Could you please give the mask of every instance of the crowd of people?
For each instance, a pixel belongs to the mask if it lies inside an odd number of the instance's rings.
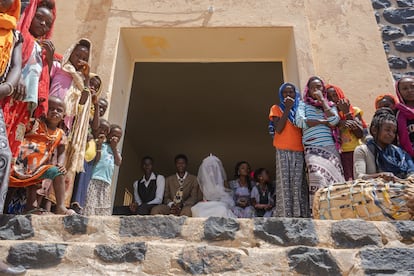
[[[112,215],[110,186],[115,165],[120,166],[122,158],[117,148],[123,132],[121,127],[110,123],[103,118],[109,103],[102,92],[102,79],[96,74],[90,72],[90,62],[92,42],[84,38],[77,40],[61,55],[56,52],[51,38],[56,18],[56,6],[54,0],[32,0],[22,9],[20,0],[1,0],[0,5],[0,110],[0,213],[19,214],[40,214],[52,212],[58,214],[71,215],[78,213],[89,215]]]
[[[295,85],[291,83],[282,83],[278,93],[278,104],[271,107],[269,117],[269,133],[273,138],[273,145],[275,149],[275,181],[270,181],[268,169],[260,168],[252,171],[248,162],[244,161],[236,163],[234,180],[228,181],[220,160],[216,157],[211,155],[202,162],[197,177],[188,173],[186,169],[188,158],[184,155],[178,155],[175,159],[177,173],[164,179],[162,175],[153,172],[153,159],[148,156],[142,159],[143,177],[133,183],[134,201],[130,207],[130,214],[148,215],[169,214],[201,217],[218,216],[243,218],[262,217],[312,217],[313,196],[317,190],[334,184],[359,179],[383,178],[390,182],[414,176],[413,150],[414,140],[414,77],[408,76],[400,79],[396,84],[396,97],[391,94],[378,96],[374,103],[376,110],[369,127],[362,117],[363,113],[361,109],[352,105],[340,87],[330,84],[325,84],[320,77],[311,77],[307,83],[302,97]]]
[[[354,179],[380,177],[395,181],[414,175],[414,78],[405,76],[396,83],[396,97],[391,94],[378,97],[375,102],[376,112],[369,127],[364,121],[362,110],[352,105],[339,86],[324,83],[320,77],[311,77],[306,84],[303,96],[293,83],[283,83],[279,89],[277,104],[271,107],[269,115],[269,132],[272,136],[275,150],[275,181],[270,180],[269,171],[263,167],[252,171],[248,162],[243,161],[236,163],[234,180],[228,181],[220,160],[214,156],[208,156],[201,165],[197,177],[187,171],[188,158],[182,154],[175,157],[176,174],[165,178],[153,171],[153,159],[148,156],[142,159],[143,176],[133,184],[134,201],[128,209],[131,215],[167,214],[193,216],[219,215],[228,217],[249,218],[257,216],[296,217],[311,217],[313,196],[319,188]],[[90,71],[91,41],[84,38],[77,40],[61,55],[56,53],[51,38],[56,16],[55,0],[31,0],[23,12],[19,0],[1,0],[0,5],[1,36],[0,73],[0,212],[15,214],[29,213],[40,214],[51,212],[58,214],[111,215],[111,183],[115,165],[120,166],[122,158],[117,148],[123,132],[120,126],[110,123],[103,118],[108,105],[102,90],[102,79]]]

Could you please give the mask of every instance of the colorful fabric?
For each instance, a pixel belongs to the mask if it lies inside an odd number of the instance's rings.
[[[43,0],[32,0],[29,4],[24,11],[20,20],[18,24],[18,29],[22,34],[24,41],[22,49],[22,67],[26,66],[27,63],[32,55],[33,49],[37,43],[35,38],[31,35],[29,30],[33,19],[39,6],[43,5]],[[43,49],[41,54],[42,64],[42,68],[40,78],[38,85],[38,106],[35,111],[34,115],[37,119],[43,115],[46,115],[48,108],[48,101],[50,81],[49,71],[49,67],[46,58],[46,53]],[[56,10],[55,6],[51,11],[53,16],[51,27],[48,33],[44,35],[41,39],[51,39],[54,24],[56,17]]]
[[[2,214],[5,202],[6,195],[8,189],[9,175],[11,160],[11,154],[8,142],[5,123],[2,109],[0,108],[0,214]],[[20,1],[15,1],[18,2]]]
[[[112,181],[112,178],[114,170],[115,163],[114,158],[114,154],[109,144],[107,143],[103,143],[102,146],[101,151],[101,155],[100,159],[97,164],[96,163],[93,169],[92,178],[92,179],[99,180],[100,180],[110,185]]]
[[[407,122],[414,119],[414,108],[411,108],[406,105],[404,99],[403,99],[399,90],[399,85],[400,81],[396,81],[396,93],[400,102],[396,105],[397,113],[398,137],[399,143],[402,148],[412,157],[414,157],[414,147],[413,149],[414,139],[409,137],[414,133],[414,129],[409,128]]]
[[[17,159],[15,163],[12,167],[12,173],[10,177],[10,187],[24,187],[36,184],[41,182],[41,176],[50,168],[54,166],[50,164],[50,160],[55,149],[60,145],[66,145],[66,139],[63,130],[58,128],[54,130],[49,130],[44,121],[37,119],[33,124],[31,129],[26,133],[25,138],[20,148],[20,151]]]
[[[394,101],[394,105],[395,105],[399,102],[397,98],[394,95],[390,94],[383,94],[378,96],[377,96],[375,100],[375,109],[378,109],[378,103],[384,99],[385,98],[389,98],[393,100]]]
[[[112,215],[111,204],[111,190],[109,185],[104,181],[99,180],[95,179],[92,179],[88,186],[87,196],[85,206],[83,210],[83,215],[88,216],[108,216]]]
[[[366,143],[368,148],[373,152],[375,157],[377,169],[382,172],[391,172],[396,176],[400,178],[405,178],[410,175],[414,174],[414,163],[412,159],[405,151],[398,147],[392,144],[388,145],[385,149],[383,149],[377,145],[373,139],[369,139]]]
[[[285,111],[285,107],[283,95],[283,91],[287,86],[291,86],[293,89],[295,93],[294,106],[290,109],[288,118],[291,123],[294,123],[295,119],[296,112],[300,101],[300,94],[295,85],[294,85],[290,83],[284,83],[280,86],[279,91],[279,97],[280,101],[279,106],[283,113]]]
[[[305,146],[305,157],[306,165],[308,173],[309,185],[309,190],[310,208],[312,208],[313,200],[314,195],[318,189],[323,187],[327,187],[335,183],[344,182],[343,170],[339,154],[334,145],[322,147],[318,146]]]
[[[305,171],[304,153],[295,151],[283,150],[276,149],[276,198],[275,207],[273,212],[273,216],[278,217],[309,217],[308,188]]]
[[[297,151],[303,152],[304,148],[302,142],[302,130],[294,125],[290,120],[288,120],[281,134],[275,132],[273,140],[273,146],[278,149]],[[270,110],[269,117],[270,120],[273,120],[273,117],[278,117],[280,118],[283,114],[283,112],[279,106],[273,105]]]
[[[14,30],[16,29],[20,14],[20,1],[13,1],[13,3],[7,12],[3,13],[0,13],[0,76],[6,75],[9,68],[13,50],[14,46]]]
[[[327,120],[330,126],[336,126],[339,122],[339,118],[336,107],[332,106],[332,112],[336,115],[326,118],[323,110],[312,105],[301,102],[298,109],[295,120],[296,125],[303,130],[302,135],[303,146],[322,146],[320,147],[335,145],[336,147],[336,143],[333,136],[332,131],[330,127],[326,125],[320,124],[313,127],[309,127],[306,122],[308,120]]]
[[[340,128],[341,146],[342,152],[353,152],[357,146],[361,145],[361,140],[355,136],[353,132],[349,128],[343,127],[344,128]],[[367,127],[365,122],[363,121],[365,120],[359,121],[357,117],[359,114],[362,119],[363,111],[357,107],[353,107],[353,115],[356,121],[362,125],[364,129],[365,128]]]

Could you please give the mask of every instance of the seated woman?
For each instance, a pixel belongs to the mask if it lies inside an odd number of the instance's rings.
[[[414,163],[408,153],[393,144],[397,131],[397,121],[395,116],[390,108],[380,108],[375,113],[371,123],[370,130],[372,138],[368,139],[366,144],[358,146],[355,150],[354,155],[354,177],[357,178],[367,179],[379,177],[383,178],[388,181],[397,181],[402,178],[406,178],[410,176],[414,175]]]
[[[208,217],[212,216],[219,217],[235,217],[235,216],[230,209],[234,204],[231,194],[226,191],[224,184],[226,180],[226,175],[221,161],[215,155],[211,155],[205,158],[200,166],[198,174],[198,180],[203,196],[204,201],[199,202],[191,208],[193,218],[194,217]]]

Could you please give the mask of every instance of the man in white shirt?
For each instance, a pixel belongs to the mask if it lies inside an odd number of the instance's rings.
[[[164,194],[165,184],[165,180],[164,176],[157,174],[153,172],[153,158],[147,156],[142,159],[142,169],[144,173],[143,177],[133,183],[134,198],[134,202],[131,204],[130,209],[133,214],[142,215],[149,215],[153,207],[162,203]]]

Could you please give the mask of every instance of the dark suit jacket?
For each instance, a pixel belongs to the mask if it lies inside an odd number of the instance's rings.
[[[199,198],[199,192],[200,194],[198,181],[196,176],[188,174],[184,181],[183,198],[182,202],[184,206],[193,206],[198,202]],[[175,196],[180,184],[179,183],[176,174],[166,177],[165,185],[164,198],[164,204],[168,204],[174,201]]]

